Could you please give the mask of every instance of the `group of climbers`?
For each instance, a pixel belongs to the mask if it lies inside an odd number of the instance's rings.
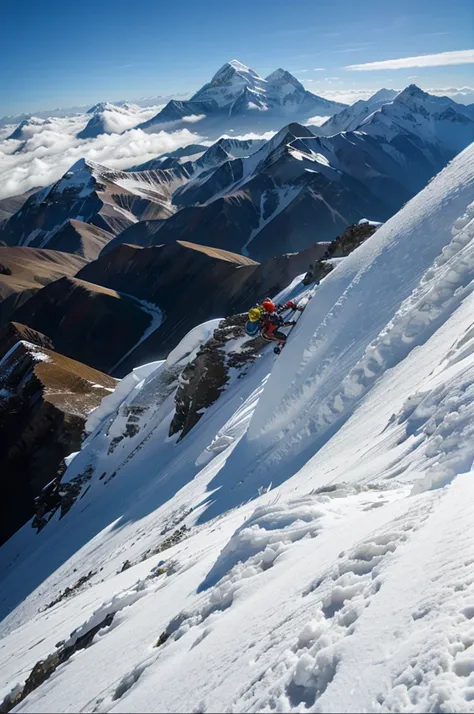
[[[275,305],[270,298],[267,298],[260,303],[250,309],[248,314],[249,320],[247,324],[247,333],[252,336],[259,334],[265,341],[278,343],[274,349],[275,353],[279,354],[287,339],[287,335],[281,331],[281,328],[291,327],[296,324],[296,320],[288,320],[283,317],[282,313],[288,310],[302,312],[304,308],[299,306],[293,301],[289,301],[282,305]]]
[[[275,305],[271,299],[267,297],[265,300],[251,308],[248,313],[248,321],[246,327],[246,331],[249,336],[255,337],[259,334],[263,339],[269,342],[278,342],[273,351],[278,355],[288,339],[288,335],[281,331],[284,327],[291,327],[295,325],[297,321],[285,319],[281,314],[286,311],[301,312],[305,309],[297,305],[292,299],[283,304]],[[318,284],[314,275],[314,265],[310,263],[309,268],[301,283],[306,286],[314,283]]]

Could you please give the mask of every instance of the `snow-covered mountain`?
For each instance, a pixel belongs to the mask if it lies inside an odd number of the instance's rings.
[[[382,88],[367,100],[360,100],[342,110],[334,115],[318,128],[318,132],[324,135],[329,136],[344,131],[351,131],[357,129],[363,120],[383,105],[392,101],[397,96],[398,92],[394,90]]]
[[[150,225],[150,240],[154,243],[183,239],[192,232],[193,241],[246,254],[258,260],[269,257],[268,251],[289,252],[301,249],[317,240],[331,240],[348,225],[368,214],[383,222],[417,192],[461,149],[474,140],[474,122],[464,115],[456,112],[439,98],[427,95],[417,88],[410,87],[386,104],[387,92],[374,100],[375,110],[357,126],[357,130],[317,138],[308,127],[293,123],[285,127],[250,156],[221,161],[217,167],[202,171],[190,168],[190,179],[177,188],[172,199],[179,210],[156,231]],[[138,226],[125,236],[130,241]]]
[[[275,111],[284,113],[311,112],[315,115],[319,114],[323,116],[343,108],[344,104],[329,101],[306,90],[302,84],[289,72],[279,68],[264,79],[254,71],[236,60],[232,60],[224,65],[214,76],[210,83],[206,84],[192,97],[191,101],[215,102],[220,109],[228,111],[230,115],[234,115],[254,110],[267,111]]]
[[[76,136],[80,139],[90,139],[102,134],[121,133],[139,123],[140,119],[141,108],[137,105],[129,103],[125,103],[121,105],[116,105],[106,102],[102,102],[89,109],[87,113],[92,115],[87,124]]]
[[[307,91],[295,77],[283,69],[278,69],[266,78],[262,78],[254,71],[236,60],[232,60],[221,67],[211,80],[200,89],[187,101],[171,101],[154,117],[139,126],[148,132],[168,124],[199,118],[199,126],[215,133],[220,126],[221,133],[227,127],[231,128],[248,126],[250,128],[253,121],[268,128],[278,128],[285,116],[301,121],[311,116],[328,116],[344,108],[346,105],[331,101]]]
[[[11,218],[0,232],[0,239],[10,245],[30,244],[40,247],[69,219],[90,223],[117,235],[104,249],[124,243],[146,246],[183,240],[243,254],[260,261],[282,253],[299,251],[312,244],[332,240],[349,225],[368,215],[376,220],[385,221],[426,184],[455,154],[474,140],[474,120],[456,111],[454,102],[429,95],[412,85],[387,102],[391,93],[386,89],[364,105],[366,110],[345,116],[344,121],[357,125],[355,130],[322,137],[314,135],[310,128],[294,122],[284,127],[268,141],[222,138],[210,146],[191,145],[157,158],[128,172],[112,171],[95,164],[91,174],[90,163],[76,166],[71,177],[51,192],[51,187],[30,198],[21,211]],[[38,226],[38,214],[44,227]]]
[[[31,137],[31,132],[48,125],[51,122],[46,118],[39,118],[32,116],[34,117],[29,117],[21,121],[15,129],[6,139],[21,140],[26,140]]]
[[[473,661],[472,602],[474,515],[474,359],[472,321],[474,305],[474,150],[472,145],[349,257],[343,259],[314,292],[279,358],[268,348],[256,353],[238,332],[238,321],[211,321],[196,328],[164,361],[136,368],[87,420],[88,437],[63,476],[59,501],[44,502],[38,533],[28,524],[0,550],[2,572],[1,679],[3,706],[27,712],[76,710],[91,711],[470,711]],[[202,401],[202,386],[212,365],[215,391]],[[276,298],[303,297],[299,280]]]
[[[174,187],[179,184],[180,179],[172,172],[155,172],[151,171],[125,172],[109,168],[88,160],[81,159],[57,182],[30,196],[19,211],[7,221],[0,232],[1,240],[8,245],[20,245],[38,247],[46,247],[50,239],[71,219],[89,223],[114,235],[143,218],[163,218],[169,216],[174,210],[170,203],[170,196]]]
[[[472,132],[474,121],[464,114],[465,109],[448,98],[434,96],[429,94],[412,84],[398,94],[392,102],[385,104],[359,124],[358,129],[370,135],[390,142],[397,136],[399,141],[403,140],[403,136],[416,136],[421,146],[426,145],[438,146],[441,152],[448,151],[458,152],[472,140]]]

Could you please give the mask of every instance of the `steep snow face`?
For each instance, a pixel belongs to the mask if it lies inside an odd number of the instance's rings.
[[[472,165],[474,150],[472,146],[464,152],[425,189],[330,275],[318,291],[318,299],[311,303],[305,316],[305,331],[298,327],[291,344],[273,370],[264,398],[260,400],[247,441],[248,449],[272,449],[271,468],[278,462],[278,468],[293,468],[298,455],[320,449],[330,437],[333,429],[347,418],[384,371],[406,360],[415,348],[426,343],[437,329],[441,318],[447,320],[450,313],[471,296],[474,264],[470,258],[474,227],[474,172]],[[432,371],[433,365],[429,360],[424,369]],[[311,324],[311,336],[308,340],[307,321]],[[292,379],[286,377],[292,365]]]
[[[179,369],[206,336],[204,327],[165,365],[152,365],[124,380],[69,467],[67,479],[92,469],[97,476],[63,519],[54,518],[37,537],[27,525],[1,549],[2,595],[0,693],[19,711],[298,711],[393,712],[468,711],[472,710],[474,539],[474,146],[456,158],[426,189],[334,269],[313,293],[279,358],[265,348],[244,377],[233,380],[181,443],[167,437]],[[124,433],[126,414],[142,420],[140,433]],[[297,280],[288,290],[301,295]]]
[[[254,92],[257,96],[265,94],[265,80],[252,70],[236,60],[232,60],[221,67],[209,83],[203,86],[191,99],[191,101],[214,101],[221,108],[233,103],[239,94],[246,88]]]

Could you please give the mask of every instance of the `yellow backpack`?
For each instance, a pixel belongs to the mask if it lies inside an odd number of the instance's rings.
[[[262,312],[260,307],[254,307],[249,310],[248,315],[250,321],[253,322],[257,322],[261,317]]]

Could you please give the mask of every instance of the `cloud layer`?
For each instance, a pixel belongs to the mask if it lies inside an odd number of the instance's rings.
[[[357,64],[346,66],[345,69],[356,71],[367,71],[393,69],[402,69],[418,67],[430,67],[452,65],[469,64],[474,63],[474,49],[469,50],[455,51],[395,59],[379,61],[361,64]]]
[[[0,140],[0,198],[20,194],[33,188],[45,186],[57,180],[78,160],[84,157],[111,167],[121,169],[150,160],[155,157],[191,143],[198,143],[202,138],[188,129],[172,132],[163,131],[153,134],[148,134],[138,129],[132,129],[122,134],[103,134],[91,140],[79,140],[75,136],[84,126],[88,118],[82,117],[52,119],[38,126],[26,127],[23,140]]]

